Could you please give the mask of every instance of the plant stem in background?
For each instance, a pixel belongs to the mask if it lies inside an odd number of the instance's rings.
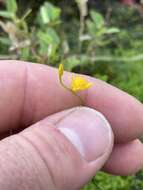
[[[82,43],[81,37],[83,36],[85,27],[85,18],[81,13],[80,16],[80,23],[79,36],[79,45],[78,50],[79,48],[79,54],[81,52],[82,44]]]
[[[79,42],[78,46],[79,52],[80,53],[81,52],[82,44],[81,36],[82,37],[83,36],[85,28],[85,18],[88,13],[88,7],[87,6],[88,0],[75,0],[78,6],[80,13],[80,23],[79,36],[79,40],[78,38]]]

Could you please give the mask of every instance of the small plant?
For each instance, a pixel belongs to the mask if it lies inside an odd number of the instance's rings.
[[[87,32],[86,38],[85,39],[89,40],[89,44],[87,50],[88,54],[92,54],[91,53],[95,54],[97,48],[100,47],[104,47],[109,44],[110,44],[111,41],[110,36],[120,32],[119,28],[115,27],[113,27],[107,26],[104,18],[102,14],[94,10],[91,10],[89,14],[90,14],[90,18],[86,20]]]
[[[53,62],[58,60],[60,55],[57,52],[59,48],[60,44],[60,38],[56,32],[56,28],[60,23],[60,16],[61,10],[57,7],[46,1],[40,8],[35,17],[34,22],[36,23],[36,27],[33,25],[28,23],[26,19],[29,17],[32,10],[29,8],[23,16],[19,16],[18,12],[18,8],[16,0],[5,0],[5,10],[0,10],[0,15],[3,19],[0,20],[0,26],[7,35],[1,34],[0,43],[9,48],[9,55],[8,59],[22,59],[20,60],[39,62],[45,64],[49,62]]]
[[[31,44],[30,38],[29,37],[30,35],[28,31],[28,26],[25,20],[27,18],[31,11],[30,9],[26,11],[24,15],[23,16],[19,18],[17,15],[18,9],[17,4],[15,0],[6,0],[5,4],[6,6],[6,10],[1,10],[0,12],[0,16],[4,18],[6,20],[5,22],[1,20],[0,23],[0,25],[5,32],[7,33],[9,38],[3,37],[0,40],[2,42],[10,46],[9,51],[12,52],[16,52],[17,57],[21,55],[22,56],[21,48],[22,49],[29,47]]]
[[[93,86],[93,83],[89,82],[84,78],[80,76],[76,75],[72,75],[72,77],[70,87],[66,86],[63,81],[62,77],[64,73],[64,69],[62,64],[59,65],[59,69],[58,71],[60,84],[67,90],[69,91],[74,95],[80,99],[82,105],[84,105],[84,101],[77,93],[80,91],[86,90]]]

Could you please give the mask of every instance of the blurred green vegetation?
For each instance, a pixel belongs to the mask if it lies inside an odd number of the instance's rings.
[[[65,0],[58,1],[54,0],[49,1],[43,0],[29,0],[28,2],[23,0],[6,0],[5,3],[1,3],[0,7],[0,59],[16,59],[30,61],[37,63],[45,64],[57,67],[59,63],[63,63],[66,70],[90,75],[99,78],[112,84],[124,90],[137,98],[143,102],[143,28],[142,28],[143,12],[142,7],[138,5],[130,7],[122,5],[116,1],[106,0],[100,1],[88,0],[75,0],[71,1]],[[120,176],[112,176],[101,172],[83,189],[86,190],[102,189],[107,190],[143,190],[143,171],[133,176],[122,177]]]

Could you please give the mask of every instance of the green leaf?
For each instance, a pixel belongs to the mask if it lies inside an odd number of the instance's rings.
[[[51,37],[52,41],[53,44],[58,45],[60,43],[60,39],[58,35],[54,29],[50,28],[48,28],[47,31],[47,35]]]
[[[65,60],[63,64],[64,64],[65,69],[68,71],[72,71],[72,69],[76,66],[80,65],[80,60],[74,56],[70,56],[72,57],[69,57]]]
[[[110,28],[106,29],[105,33],[108,34],[119,33],[120,31],[121,30],[115,27]]]
[[[21,48],[21,56],[20,54],[21,60],[28,60],[30,53],[30,48],[28,47],[24,47],[26,48]]]
[[[40,30],[39,30],[37,34],[38,40],[39,38],[40,43],[43,43],[47,45],[51,43],[52,43],[52,38],[44,32]]]
[[[46,32],[44,30],[44,32],[40,30],[38,31],[37,35],[40,41],[45,44],[50,45],[50,44],[57,45],[60,43],[60,40],[55,30],[51,28],[48,28]]]
[[[0,16],[8,19],[12,19],[14,16],[14,14],[10,12],[6,11],[0,11]]]
[[[102,75],[98,73],[94,75],[92,75],[96,78],[102,80],[106,82],[108,81],[108,75],[103,75],[102,73]]]
[[[51,28],[49,28],[45,31],[47,32],[39,30],[37,34],[37,35],[39,42],[39,50],[40,54],[47,54],[49,56],[53,56],[51,55],[55,54],[56,51],[59,46],[58,46],[60,43],[60,39],[55,30]]]
[[[86,55],[82,55],[79,57],[72,55],[74,56],[70,56],[66,58],[68,59],[65,59],[63,63],[66,70],[68,71],[72,71],[73,68],[77,66],[82,66],[86,65],[89,61],[88,57]]]
[[[11,43],[9,38],[7,38],[3,36],[1,37],[0,38],[0,43],[1,43],[5,45],[9,45],[9,47]]]
[[[60,9],[47,2],[40,8],[40,15],[42,19],[42,22],[45,24],[47,24],[51,22],[57,22],[55,21],[59,20],[61,11]]]
[[[17,10],[18,9],[16,0],[6,0],[6,3],[7,11],[11,13],[16,14]]]
[[[99,13],[95,11],[91,11],[90,14],[91,17],[94,23],[98,29],[104,26],[105,23],[104,20],[103,16]]]
[[[93,36],[95,36],[98,31],[95,25],[91,20],[87,20],[86,23],[89,33]]]

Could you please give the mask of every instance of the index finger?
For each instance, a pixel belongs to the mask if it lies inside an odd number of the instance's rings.
[[[33,64],[24,62],[16,61],[1,61],[0,64],[0,132],[2,133],[6,131],[11,127],[12,129],[23,128],[27,127],[32,124],[42,119],[47,116],[59,111],[72,107],[80,105],[79,100],[69,92],[62,88],[58,80],[58,74],[56,69],[43,65]],[[133,97],[118,89],[102,81],[89,77],[87,78],[94,83],[93,87],[91,88],[82,95],[85,96],[85,105],[93,108],[103,113],[109,121],[112,127],[115,134],[115,138],[117,142],[125,142],[136,138],[140,136],[143,132],[143,105]],[[69,78],[68,77],[69,73],[65,73],[65,79]]]

